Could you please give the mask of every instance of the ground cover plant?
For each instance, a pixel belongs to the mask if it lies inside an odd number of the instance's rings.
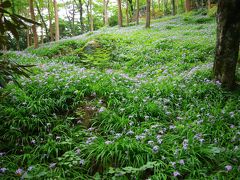
[[[0,101],[0,135],[1,139],[0,168],[0,177],[4,179],[24,178],[33,179],[205,179],[240,179],[240,149],[239,145],[240,137],[240,99],[239,92],[232,93],[223,90],[220,85],[211,80],[211,72],[215,43],[215,31],[216,27],[214,19],[198,14],[190,14],[157,20],[152,25],[151,29],[144,29],[142,25],[120,29],[116,27],[100,30],[91,34],[86,34],[56,43],[47,44],[37,49],[28,49],[24,52],[11,52],[4,55],[11,59],[17,59],[19,64],[36,64],[32,69],[31,79],[19,78],[20,87],[10,82],[5,89],[0,89],[0,94],[10,93]]]

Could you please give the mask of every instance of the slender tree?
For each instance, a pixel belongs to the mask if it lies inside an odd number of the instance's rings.
[[[155,13],[154,4],[154,0],[152,0],[152,17],[155,18]]]
[[[48,28],[42,14],[43,9],[42,11],[39,6],[39,5],[35,0],[36,7],[41,20],[42,26],[41,25],[42,29],[44,26],[46,36],[48,37],[49,31],[48,33]]]
[[[90,1],[88,0],[86,1],[85,2],[86,9],[87,11],[87,18],[88,30],[90,30],[90,16],[89,5]]]
[[[85,27],[84,26],[83,13],[83,5],[82,0],[79,0],[79,11],[80,19],[81,29],[81,33],[84,33]]]
[[[108,6],[109,0],[103,0],[104,10],[104,14],[103,12],[104,16],[104,25],[107,26],[109,25],[108,18]]]
[[[90,16],[90,31],[93,32],[94,28],[93,19],[92,6],[93,6],[92,1],[93,0],[89,0]]]
[[[168,11],[168,0],[163,0],[164,2],[164,7],[163,5],[164,9],[164,15],[167,15]]]
[[[55,41],[59,41],[60,36],[59,31],[59,21],[58,12],[57,1],[55,0],[53,0],[54,7],[55,17]]]
[[[172,4],[172,15],[174,16],[176,13],[175,0],[171,0]]]
[[[121,0],[117,0],[118,6],[118,26],[121,27],[123,26],[122,21],[122,6],[121,8],[122,4],[121,6]]]
[[[136,7],[137,5],[136,14],[136,23],[138,26],[139,22],[139,0],[136,0]]]
[[[185,8],[186,12],[192,11],[191,10],[191,0],[186,0],[185,3]]]
[[[217,37],[216,50],[214,66],[213,68],[215,79],[220,81],[225,88],[232,89],[235,87],[235,75],[238,56],[239,51],[240,31],[240,1],[238,0],[218,0],[217,21]]]
[[[211,0],[208,0],[207,2],[207,6],[209,10],[211,7]]]
[[[129,9],[128,0],[126,0],[126,23],[128,27],[129,25]]]
[[[49,25],[50,39],[50,41],[53,41],[54,40],[53,31],[52,19],[51,6],[51,2],[52,1],[48,0],[48,11]]]
[[[161,4],[160,0],[158,0],[158,7],[159,13],[161,10]]]
[[[150,28],[150,19],[151,17],[150,12],[151,14],[150,10],[151,4],[151,0],[146,0],[147,4],[146,9],[146,23],[145,27],[148,28]]]
[[[34,48],[38,48],[38,37],[36,27],[35,23],[34,25],[33,23],[32,28],[34,39]],[[35,21],[35,17],[33,4],[33,0],[29,0],[30,13],[31,17],[32,20]]]

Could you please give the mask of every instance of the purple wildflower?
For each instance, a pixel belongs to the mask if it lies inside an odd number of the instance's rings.
[[[179,164],[184,165],[185,163],[183,159],[181,159],[180,161],[179,159]]]
[[[111,141],[105,141],[105,144],[108,145],[114,143]]]
[[[85,161],[84,159],[81,159],[79,163],[80,165],[84,165]]]
[[[35,167],[32,166],[31,165],[28,169],[28,171],[30,171]]]
[[[185,149],[186,150],[188,146],[188,140],[186,139],[185,138],[182,144],[183,144],[183,149]]]
[[[49,165],[49,169],[50,168],[52,169],[56,167],[56,163],[52,163]]]
[[[173,174],[174,177],[180,176],[180,173],[177,171],[176,170]]]
[[[18,168],[15,172],[16,175],[21,176],[23,174],[24,170],[20,168]]]
[[[225,167],[226,171],[231,171],[232,170],[232,166],[230,165],[226,165]]]
[[[3,168],[5,167],[1,168],[0,169],[0,173],[5,173],[7,169],[8,168]]]
[[[152,149],[153,153],[157,153],[159,150],[159,146],[155,145]]]

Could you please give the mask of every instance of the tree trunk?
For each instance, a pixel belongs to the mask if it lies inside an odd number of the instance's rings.
[[[108,18],[108,11],[107,11],[109,0],[105,0],[103,1],[104,5],[104,25],[107,26],[109,25]]]
[[[129,13],[128,0],[126,0],[126,23],[128,27],[129,25]]]
[[[136,16],[136,23],[138,26],[139,22],[139,0],[136,0],[137,5]]]
[[[35,0],[36,4],[35,2],[37,9],[38,13],[42,22],[43,27],[44,26],[46,35],[48,38],[48,33],[49,35],[48,30],[48,29],[43,17],[41,13],[41,11],[37,2]]]
[[[211,9],[211,0],[208,0],[207,3],[208,9]]]
[[[53,41],[54,40],[53,31],[52,22],[51,9],[50,2],[52,1],[48,0],[48,10],[49,24],[50,39],[50,41]]]
[[[59,31],[59,23],[58,12],[57,1],[55,0],[53,0],[54,7],[55,17],[55,41],[59,41],[60,36]]]
[[[34,23],[32,26],[32,29],[34,37],[34,48],[38,48],[38,37],[37,33],[36,26]],[[32,20],[35,21],[35,17],[33,5],[33,0],[29,0],[30,13],[31,17]]]
[[[175,4],[175,0],[171,0],[172,2],[172,15],[174,16],[176,13]]]
[[[154,5],[154,0],[152,0],[152,17],[155,18],[155,14]]]
[[[41,44],[45,43],[44,42],[43,31],[43,24],[41,27]]]
[[[146,26],[144,27],[149,28],[150,28],[150,17],[151,19],[150,14],[151,0],[145,0],[147,1],[146,12]]]
[[[164,2],[164,15],[167,15],[168,11],[167,13],[168,9],[168,0],[163,0]]]
[[[93,32],[94,28],[93,20],[92,7],[92,0],[89,0],[90,12],[90,31]]]
[[[239,49],[240,33],[240,10],[239,12],[240,6],[240,0],[218,0],[217,23],[217,40],[216,47],[215,60],[213,70],[215,79],[220,81],[223,87],[225,87],[228,89],[233,89],[235,86],[235,75],[238,56]]]
[[[191,0],[186,0],[185,3],[185,8],[186,12],[192,11],[191,10]]]
[[[27,47],[30,47],[30,33],[28,32],[30,32],[28,27],[26,31],[27,35]]]
[[[72,3],[72,36],[75,36],[75,5],[76,4]]]
[[[122,11],[121,4],[121,0],[117,0],[118,6],[118,26],[121,27],[122,27]]]
[[[134,9],[133,2],[132,0],[127,0],[129,4],[130,9],[129,14],[130,14],[130,18],[132,18],[133,13]]]
[[[81,29],[81,33],[84,33],[85,27],[84,28],[83,15],[83,5],[82,0],[79,0],[79,7],[80,19]]]
[[[90,31],[90,18],[89,5],[89,0],[86,2],[87,18],[88,26],[88,31]]]

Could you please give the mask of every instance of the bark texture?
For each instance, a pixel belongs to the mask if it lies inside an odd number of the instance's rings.
[[[81,33],[84,33],[85,30],[83,18],[83,5],[82,0],[79,0],[79,11],[80,19],[81,29]]]
[[[172,2],[172,15],[174,16],[176,13],[175,0],[171,0]]]
[[[208,9],[211,9],[211,0],[208,0],[207,3]]]
[[[128,27],[129,25],[129,7],[128,0],[126,2],[126,23]]]
[[[151,0],[145,0],[147,1],[146,12],[146,26],[144,27],[149,28],[150,28],[150,17],[151,19],[150,14]]]
[[[92,5],[92,0],[89,0],[89,4],[90,8],[89,6],[90,10],[90,30],[92,33],[94,29],[93,18],[92,7],[93,3]]]
[[[192,11],[191,10],[191,0],[186,0],[185,3],[185,8],[186,12]]]
[[[121,0],[117,0],[118,6],[118,26],[121,27],[122,27],[122,13]]]
[[[55,41],[59,41],[60,36],[59,31],[59,23],[58,12],[57,1],[55,0],[53,0],[54,7],[55,17]]]
[[[36,27],[35,23],[34,25],[33,23],[32,28],[34,39],[34,48],[38,48],[38,37]],[[35,17],[33,5],[33,0],[29,0],[30,13],[31,17],[32,20],[35,21]]]
[[[238,55],[239,50],[240,30],[240,0],[219,0],[218,4],[217,19],[217,38],[215,58],[214,66],[213,68],[215,79],[220,81],[223,87],[225,87],[228,89],[233,89],[235,86],[235,77]]]
[[[52,20],[51,5],[50,6],[51,1],[49,0],[48,1],[48,11],[49,25],[50,39],[50,41],[53,41],[54,40],[53,33]]]
[[[136,7],[137,5],[137,10],[136,15],[137,13],[136,18],[136,23],[138,26],[139,22],[139,0],[136,0],[136,5],[137,3]]]
[[[105,26],[109,26],[108,15],[108,6],[109,0],[105,0],[103,1],[104,3],[104,24]]]

